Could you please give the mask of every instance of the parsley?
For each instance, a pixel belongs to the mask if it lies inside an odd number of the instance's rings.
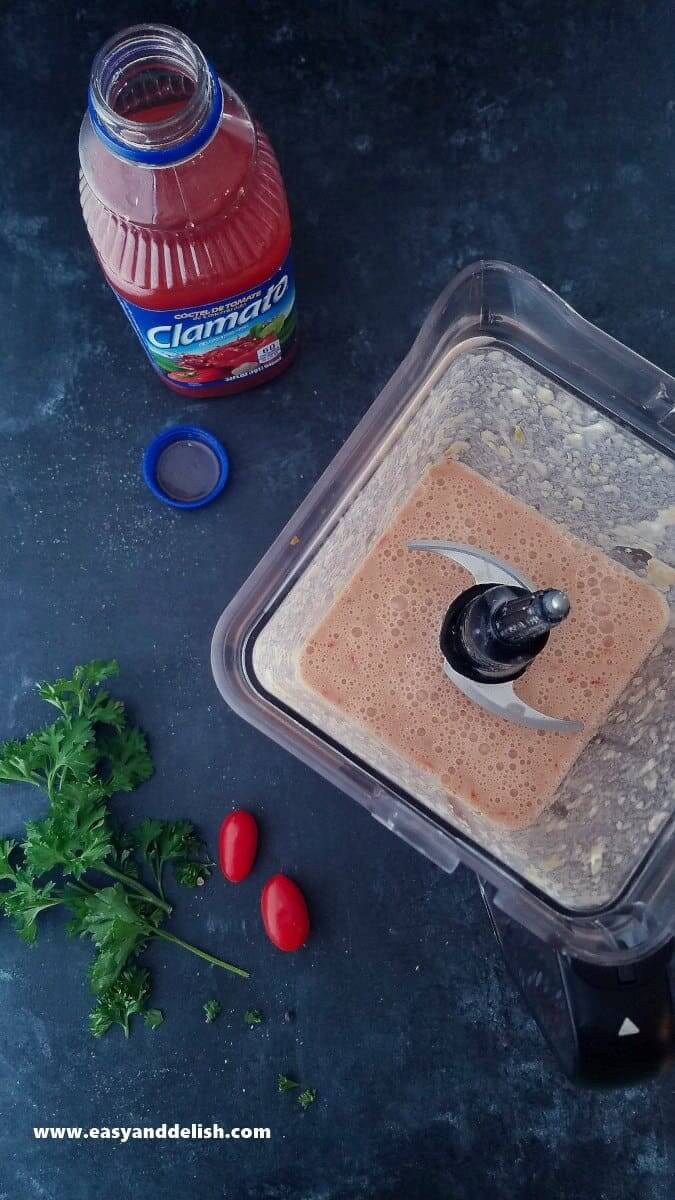
[[[113,985],[130,958],[143,951],[150,937],[161,932],[158,927],[163,915],[160,910],[151,906],[118,883],[77,897],[72,896],[70,901],[73,915],[66,929],[72,935],[89,936],[98,951],[92,962],[89,973],[92,990],[98,994]]]
[[[199,879],[204,883],[211,870],[210,864],[195,856],[202,855],[203,845],[192,824],[186,820],[171,822],[148,818],[135,831],[136,845],[149,864],[160,895],[164,898],[163,883],[163,871],[166,863],[173,861],[175,873],[179,882],[185,886],[200,886]]]
[[[261,1011],[256,1009],[251,1010],[246,1010],[243,1015],[245,1021],[251,1028],[261,1024],[263,1020],[263,1015]]]
[[[106,794],[111,795],[117,792],[130,792],[152,776],[153,768],[145,737],[139,729],[123,727],[101,732],[96,739],[97,750],[104,767],[103,774]]]
[[[148,971],[134,966],[125,970],[118,979],[102,992],[94,1009],[90,1014],[89,1023],[91,1033],[96,1037],[100,1037],[116,1024],[121,1026],[127,1039],[129,1035],[129,1020],[132,1015],[143,1013],[150,988]]]
[[[316,1089],[310,1088],[306,1088],[297,1096],[297,1100],[302,1109],[306,1110],[314,1103],[317,1098],[317,1093]],[[300,1087],[299,1083],[285,1075],[279,1074],[277,1081],[277,1088],[280,1093],[285,1093]]]
[[[98,1001],[90,1017],[90,1030],[97,1038],[118,1024],[128,1036],[130,1016],[141,1012],[149,1027],[155,1029],[164,1018],[159,1009],[146,1009],[150,975],[134,961],[153,938],[171,942],[213,965],[247,978],[248,972],[194,946],[162,927],[172,910],[163,893],[163,867],[171,860],[178,880],[191,887],[208,878],[212,864],[203,858],[203,845],[190,822],[145,821],[133,835],[110,821],[109,800],[116,792],[130,792],[151,776],[153,768],[144,733],[128,724],[123,704],[100,687],[103,682],[118,672],[115,661],[96,660],[74,669],[72,677],[38,685],[39,695],[59,712],[56,721],[20,740],[13,739],[0,745],[0,783],[28,783],[47,792],[47,808],[42,818],[26,821],[23,840],[0,839],[0,909],[24,941],[36,942],[40,913],[60,905],[70,913],[66,931],[70,936],[88,937],[95,948],[88,979]],[[144,884],[135,854],[139,854],[152,875],[159,894]],[[101,875],[112,881],[100,887]]]
[[[205,1017],[206,1024],[214,1022],[221,1010],[221,1005],[219,1001],[215,999],[209,999],[203,1006],[203,1010]]]
[[[213,864],[209,861],[184,861],[176,863],[174,867],[174,873],[177,883],[185,887],[202,887],[211,876],[213,869]]]
[[[134,857],[135,841],[131,833],[124,829],[114,828],[111,837],[111,847],[109,861],[121,872],[130,877],[137,879],[139,875],[139,867]]]
[[[164,1015],[161,1009],[148,1009],[144,1015],[144,1022],[150,1029],[155,1030],[164,1022]]]
[[[52,881],[44,885],[37,884],[31,873],[25,868],[18,868],[14,876],[14,885],[11,891],[4,893],[0,899],[2,910],[12,923],[16,931],[23,940],[33,944],[37,938],[37,918],[42,912],[63,902],[54,892],[55,885]]]
[[[26,835],[23,847],[26,864],[37,874],[43,874],[58,866],[76,879],[94,867],[105,869],[105,862],[111,852],[111,836],[107,816],[107,806],[103,798],[104,792],[95,780],[87,779],[79,782],[71,781],[65,782],[53,798],[47,815],[40,820],[26,822]]]

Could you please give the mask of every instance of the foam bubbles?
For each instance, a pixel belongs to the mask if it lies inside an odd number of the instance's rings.
[[[438,779],[450,796],[457,796],[489,817],[513,828],[532,823],[550,800],[567,771],[663,630],[666,615],[661,597],[651,587],[452,459],[432,467],[304,648],[299,669],[308,685]],[[554,716],[580,718],[586,724],[581,734],[563,735],[520,727],[486,713],[455,688],[443,672],[437,634],[450,601],[471,582],[466,572],[441,556],[407,551],[408,540],[436,537],[475,544],[515,564],[540,587],[563,587],[571,597],[570,618],[552,634],[546,649],[515,687],[528,704]]]

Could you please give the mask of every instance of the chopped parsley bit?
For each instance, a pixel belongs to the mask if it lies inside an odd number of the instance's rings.
[[[212,1023],[218,1016],[221,1010],[221,1005],[219,1001],[215,999],[209,999],[203,1006],[203,1010],[206,1023]]]
[[[244,1014],[244,1020],[250,1028],[261,1024],[263,1020],[263,1013],[259,1010],[256,1009],[252,1010],[247,1010]]]
[[[281,1074],[278,1077],[278,1091],[281,1093],[287,1092],[300,1086],[297,1082],[285,1075]]]
[[[297,1098],[300,1105],[305,1111],[314,1103],[317,1097],[317,1090],[312,1088],[307,1088]]]
[[[137,967],[127,967],[119,972],[114,981],[99,992],[96,1005],[89,1017],[89,1028],[94,1037],[101,1037],[115,1025],[119,1025],[123,1030],[125,1038],[129,1037],[131,1015],[145,1013],[145,1004],[149,990],[149,976],[147,970]]]
[[[202,861],[183,861],[177,863],[174,870],[176,880],[181,886],[188,887],[203,887],[212,874],[213,867],[210,862]]]
[[[144,1020],[147,1027],[153,1030],[157,1029],[164,1021],[164,1013],[159,1009],[149,1009],[144,1015]]]

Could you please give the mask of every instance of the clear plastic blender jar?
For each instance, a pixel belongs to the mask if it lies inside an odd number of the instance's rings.
[[[545,1035],[568,1075],[591,1083],[626,1083],[664,1069],[674,1054],[674,1028],[670,970],[675,911],[673,746],[673,628],[670,624],[532,825],[507,829],[450,797],[435,776],[307,684],[299,665],[308,641],[430,467],[450,455],[655,587],[672,603],[675,590],[675,380],[590,325],[536,279],[507,264],[483,262],[464,270],[441,295],[404,362],[222,617],[213,636],[212,663],[217,685],[232,708],[364,805],[380,821],[450,873],[461,862],[475,870],[497,937]]]

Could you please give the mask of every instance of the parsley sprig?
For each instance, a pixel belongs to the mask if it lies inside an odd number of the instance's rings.
[[[169,862],[174,862],[174,873],[178,882],[187,886],[201,886],[211,874],[212,864],[203,858],[201,841],[190,822],[186,820],[172,822],[146,818],[135,832],[136,845],[149,864],[160,896],[164,899],[163,879],[164,865]]]
[[[133,832],[112,824],[108,803],[115,793],[132,791],[152,775],[153,765],[144,734],[127,722],[124,705],[100,686],[118,672],[117,662],[97,660],[75,668],[72,677],[38,685],[39,696],[59,711],[56,721],[20,740],[13,739],[0,746],[0,782],[30,784],[46,791],[48,803],[42,818],[26,821],[23,840],[0,839],[0,908],[25,942],[36,942],[39,916],[48,909],[62,905],[70,913],[66,929],[71,936],[88,937],[96,948],[88,978],[98,1001],[90,1017],[90,1032],[99,1037],[117,1023],[128,1037],[130,1016],[141,1012],[150,1028],[156,1028],[164,1018],[158,1009],[148,1009],[149,974],[134,961],[153,938],[170,942],[214,965],[246,978],[249,973],[197,947],[161,927],[172,910],[164,894],[163,866],[172,861],[177,880],[186,886],[200,886],[212,870],[195,829],[188,821],[171,822],[147,819]],[[152,890],[141,879],[141,866],[148,867],[157,891]],[[113,881],[101,887],[100,876]]]

